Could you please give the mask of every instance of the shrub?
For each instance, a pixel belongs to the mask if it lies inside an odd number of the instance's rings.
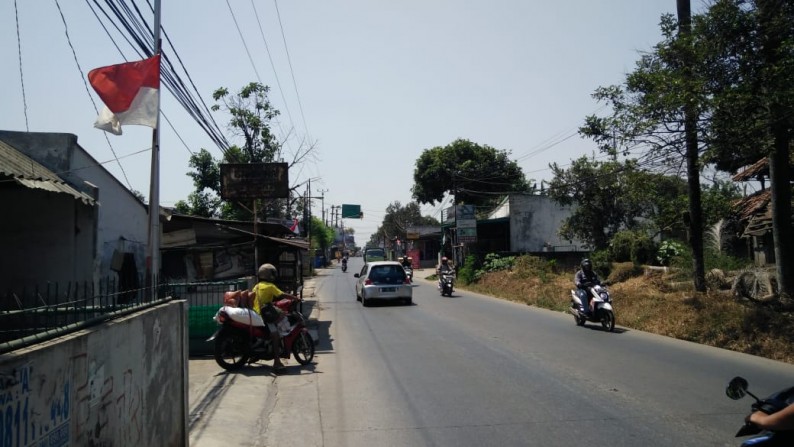
[[[676,259],[685,254],[685,248],[683,244],[673,240],[666,240],[661,243],[657,250],[656,261],[660,266],[669,266],[673,265]]]
[[[609,251],[605,250],[591,252],[590,259],[592,263],[594,271],[602,278],[606,278],[610,275],[612,267],[611,266]]]
[[[495,253],[490,253],[485,256],[485,260],[482,266],[482,270],[488,272],[506,270],[511,270],[515,262],[515,257],[511,256],[503,257]]]
[[[626,262],[630,261],[636,264],[647,264],[652,260],[657,250],[655,242],[645,233],[641,231],[635,231],[625,230],[617,233],[612,237],[608,248],[610,260],[614,262]]]
[[[475,282],[479,279],[478,271],[476,268],[477,259],[475,255],[470,255],[466,257],[466,258],[463,266],[458,270],[457,275],[458,279],[464,284],[469,284]]]

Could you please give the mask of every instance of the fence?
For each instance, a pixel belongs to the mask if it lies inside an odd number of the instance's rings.
[[[16,291],[8,291],[0,296],[0,353],[4,353],[66,334],[169,300],[173,295],[173,285],[156,281],[154,286],[130,288],[127,281],[123,285],[115,279],[106,279],[96,282],[74,282],[64,285],[49,283]],[[138,284],[146,284],[140,277]]]

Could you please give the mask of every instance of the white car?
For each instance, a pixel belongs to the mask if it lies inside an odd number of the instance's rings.
[[[357,299],[361,301],[364,306],[368,306],[372,300],[398,300],[412,305],[412,288],[410,280],[401,264],[395,261],[378,261],[365,264],[360,273],[353,274],[357,279],[355,288]]]

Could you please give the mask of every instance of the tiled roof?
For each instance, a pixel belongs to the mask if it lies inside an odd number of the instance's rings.
[[[768,177],[769,174],[767,158],[762,158],[755,163],[751,165],[746,167],[741,171],[735,174],[732,178],[735,181],[746,181],[755,180],[759,175]]]
[[[18,183],[29,188],[35,188],[53,192],[69,194],[89,205],[95,205],[95,200],[89,195],[76,190],[65,182],[56,174],[3,141],[0,141],[0,177],[9,177]]]

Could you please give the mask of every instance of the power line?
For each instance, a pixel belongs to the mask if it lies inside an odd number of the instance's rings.
[[[18,14],[18,7],[17,2],[18,1],[14,0],[14,4],[15,14],[18,54],[19,64],[20,80],[21,84],[23,101],[23,111],[25,119],[26,131],[30,132],[29,131],[29,124],[27,110],[26,94],[24,84],[23,67],[22,63],[21,40],[19,23]]]
[[[81,78],[88,96],[91,101],[95,111],[98,115],[99,111],[98,108],[88,88],[87,79],[81,67],[78,59],[68,31],[68,26],[67,24],[58,0],[54,0],[63,23],[66,37],[68,43]],[[115,150],[108,137],[106,132],[103,132],[106,141],[123,175],[129,189],[132,189],[131,184],[124,168],[118,159]]]
[[[283,41],[288,62],[293,83],[300,111],[304,126],[307,136],[310,135],[305,117],[304,112],[300,98],[292,64],[291,59],[286,40],[284,29],[281,18],[278,6],[277,0],[274,0],[274,3],[277,15]]]

